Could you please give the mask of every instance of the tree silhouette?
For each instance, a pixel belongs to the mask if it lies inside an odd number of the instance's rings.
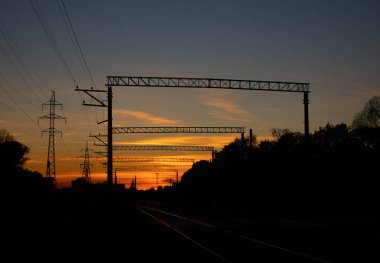
[[[6,141],[10,141],[14,140],[14,137],[8,132],[4,129],[0,129],[0,144]]]
[[[14,140],[14,137],[8,132],[4,129],[0,129],[0,163],[2,168],[8,171],[17,167],[21,167],[28,159],[26,155],[29,151],[28,147]]]
[[[277,140],[282,136],[286,134],[291,133],[291,130],[287,128],[283,129],[277,128],[273,128],[271,129],[270,129],[272,136]]]
[[[250,148],[246,140],[236,139],[216,154],[212,162],[201,161],[193,164],[192,168],[184,174],[181,183],[182,193],[187,200],[222,206],[250,206],[261,209],[300,209],[299,211],[313,211],[336,212],[340,209],[347,211],[371,210],[377,203],[380,197],[376,188],[376,174],[372,172],[377,170],[377,163],[380,157],[380,128],[372,128],[368,127],[352,128],[343,123],[335,125],[329,124],[316,130],[308,139],[302,133],[276,129],[277,140],[264,140]]]
[[[28,147],[22,144],[17,141],[6,141],[2,143],[0,143],[0,160],[2,168],[8,171],[17,167],[21,167],[28,159],[29,158],[25,155],[30,151]]]
[[[360,112],[356,114],[352,123],[352,126],[355,128],[363,127],[378,128],[380,127],[380,96],[374,96],[367,102],[365,104],[361,112]]]

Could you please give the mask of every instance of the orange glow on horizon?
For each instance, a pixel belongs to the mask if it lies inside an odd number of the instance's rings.
[[[117,184],[124,184],[126,189],[130,188],[132,182],[136,175],[137,187],[138,190],[147,190],[153,188],[157,188],[157,186],[169,186],[170,182],[175,183],[177,178],[176,177],[177,175],[175,171],[160,171],[160,169],[154,170],[149,171],[121,171],[117,172]],[[66,174],[64,175],[57,175],[56,180],[58,188],[71,187],[71,182],[76,179],[81,177],[81,174]],[[106,183],[107,174],[104,172],[102,173],[95,173],[91,174],[91,183]],[[183,174],[186,170],[178,170],[178,180],[180,181]]]
[[[184,172],[191,168],[192,163],[180,162],[169,162],[152,161],[148,162],[113,162],[114,169],[124,168],[135,169],[130,171],[117,171],[118,179],[118,183],[124,183],[128,189],[132,179],[137,175],[137,189],[149,189],[156,186],[156,180],[151,178],[155,176],[156,171],[164,177],[159,180],[159,185],[169,185],[169,179],[172,178],[173,183],[176,179],[176,174],[173,172],[164,172],[165,169],[178,169],[180,179]],[[143,138],[126,142],[115,142],[115,145],[119,144],[152,145],[186,145],[213,146],[220,150],[235,139],[241,137],[234,134],[211,136],[180,136]],[[81,158],[56,154],[56,179],[59,187],[71,187],[71,181],[82,176],[82,171],[80,165],[84,160]],[[194,159],[195,161],[204,160],[211,160],[211,152],[184,152],[161,151],[114,151],[114,158],[177,158]],[[91,158],[90,161],[93,165],[91,170],[92,178],[92,182],[97,183],[107,182],[106,168],[101,164],[107,161],[105,157]],[[29,161],[26,162],[25,167],[30,170],[39,172],[45,175],[46,167],[46,156],[31,156]],[[272,140],[273,136],[259,136],[257,141],[268,140]],[[142,171],[145,167],[148,171]]]

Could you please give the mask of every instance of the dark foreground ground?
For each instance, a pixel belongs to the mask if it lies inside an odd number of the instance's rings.
[[[190,252],[195,258],[206,258],[207,254],[187,243],[187,241],[180,238],[175,233],[168,230],[137,211],[125,206],[123,210],[99,208],[93,211],[86,211],[85,215],[80,211],[76,214],[66,214],[28,218],[13,223],[7,227],[5,239],[7,242],[5,251],[11,251],[12,261],[23,262],[25,257],[29,260],[50,260],[54,262],[58,260],[84,260],[88,262],[94,260],[104,260],[108,262],[115,262],[120,260],[132,262],[145,262],[162,259],[166,262],[174,262],[178,259],[174,252],[185,255]]]
[[[376,216],[348,216],[319,217],[307,218],[298,216],[270,215],[257,214],[253,211],[212,210],[203,208],[164,205],[155,203],[124,203],[88,205],[61,205],[38,207],[15,207],[3,215],[2,247],[3,257],[10,257],[12,262],[39,261],[79,261],[114,262],[122,260],[124,262],[150,262],[154,261],[165,262],[282,262],[380,262],[380,233]],[[214,229],[156,212],[151,214],[157,218],[174,226],[189,237],[207,248],[202,248],[174,230],[162,224],[138,210],[142,205],[159,209],[178,215],[199,220],[248,237],[265,244],[243,240],[236,236],[231,236]],[[282,249],[286,249],[310,256],[310,258],[288,253]],[[207,249],[217,253],[222,259],[210,253]],[[267,243],[281,248],[280,250],[266,245]]]

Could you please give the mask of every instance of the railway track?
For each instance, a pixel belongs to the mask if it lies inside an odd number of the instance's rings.
[[[223,262],[314,262],[322,262],[324,263],[331,262],[324,259],[296,251],[280,246],[259,240],[247,235],[239,233],[218,225],[209,223],[204,221],[183,216],[156,208],[147,206],[140,206],[137,210],[164,226],[175,232],[180,236],[208,253],[214,257],[216,261]]]

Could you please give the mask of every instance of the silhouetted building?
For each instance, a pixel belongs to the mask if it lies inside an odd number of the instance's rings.
[[[86,178],[84,177],[80,177],[82,178],[78,178],[72,181],[72,189],[75,190],[81,190],[88,189],[88,188],[90,184]]]
[[[43,177],[42,180],[43,188],[48,189],[53,189],[54,187],[54,177]]]

